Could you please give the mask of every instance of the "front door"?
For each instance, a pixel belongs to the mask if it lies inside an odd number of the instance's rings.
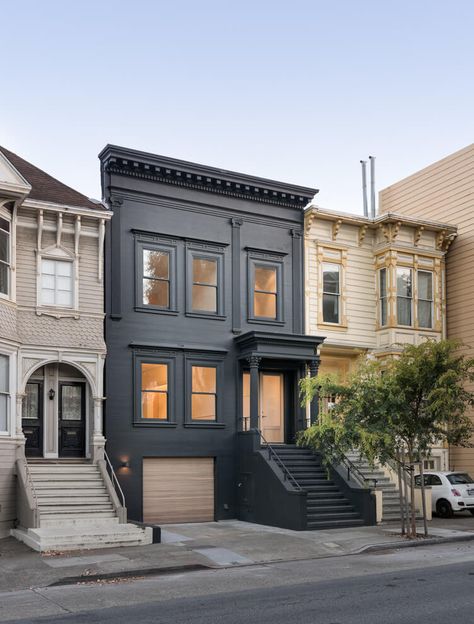
[[[279,373],[268,373],[262,372],[260,379],[260,427],[264,438],[270,443],[284,443],[284,420],[283,416],[284,412],[283,393],[283,374]]]
[[[84,383],[78,382],[59,382],[58,428],[59,446],[59,457],[84,457],[85,453],[85,387]]]
[[[43,383],[40,381],[33,381],[26,384],[26,394],[22,414],[22,428],[26,439],[25,444],[25,455],[29,457],[42,457],[43,453]]]

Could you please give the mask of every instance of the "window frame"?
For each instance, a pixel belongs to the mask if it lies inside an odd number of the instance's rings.
[[[225,307],[224,279],[225,271],[225,258],[223,248],[206,244],[193,243],[186,242],[186,316],[198,318],[209,318],[217,320],[226,320]],[[193,261],[195,258],[215,261],[217,266],[216,293],[216,311],[214,312],[193,309],[193,296],[194,272]]]
[[[178,315],[177,304],[177,271],[176,267],[177,245],[171,241],[150,237],[141,236],[137,235],[135,245],[135,311],[173,315]],[[169,254],[169,306],[165,307],[144,303],[143,297],[144,264],[143,259],[145,250],[163,252]]]
[[[0,291],[0,298],[10,300],[12,297],[12,265],[13,243],[13,220],[12,215],[7,212],[7,210],[2,207],[0,210],[0,218],[9,223],[9,231],[4,230],[0,225],[0,231],[4,232],[7,236],[7,254],[8,260],[6,261],[0,260],[0,264],[7,266],[7,292],[5,293]]]
[[[378,306],[379,322],[380,327],[387,327],[389,324],[389,308],[390,300],[388,296],[388,292],[389,280],[390,272],[388,267],[383,266],[378,269],[378,296],[379,302]],[[385,293],[383,296],[382,294],[381,278],[383,270],[385,273]],[[385,303],[385,323],[383,316],[383,303]]]
[[[395,292],[396,314],[396,325],[400,327],[415,327],[414,318],[414,304],[415,300],[414,279],[414,266],[406,266],[403,264],[397,264],[395,268]],[[410,272],[411,280],[411,296],[409,297],[402,295],[398,295],[398,274],[399,270],[404,270]],[[404,299],[410,301],[410,323],[406,324],[400,323],[398,311],[398,299]]]
[[[0,395],[7,397],[5,402],[6,408],[6,412],[5,417],[6,429],[0,429],[0,437],[10,436],[11,431],[12,427],[12,399],[13,381],[12,377],[13,373],[12,366],[12,358],[10,354],[2,352],[0,352],[0,357],[5,358],[7,363],[7,373],[6,377],[7,381],[7,389],[4,391],[0,389]]]
[[[42,253],[39,259],[38,293],[38,307],[43,308],[69,310],[77,310],[77,288],[76,284],[77,280],[75,275],[76,271],[76,260],[72,257],[64,255],[59,257],[46,253]],[[56,263],[60,262],[69,264],[71,268],[70,282],[71,288],[71,304],[69,305],[57,303],[48,303],[43,301],[43,261]],[[56,286],[56,280],[57,274],[55,269],[55,287],[54,291],[56,296],[57,289]]]
[[[342,262],[338,261],[332,261],[324,258],[321,263],[321,306],[322,324],[330,326],[342,326],[342,292],[343,270]],[[338,283],[338,292],[336,293],[324,292],[324,269],[325,265],[329,265],[331,264],[338,267],[338,274],[339,278]],[[337,314],[338,318],[337,322],[327,321],[324,318],[324,295],[328,295],[332,297],[337,296],[338,311]]]
[[[224,372],[223,361],[223,357],[211,356],[190,356],[184,355],[185,377],[185,414],[184,427],[207,428],[224,428],[223,415]],[[194,366],[216,368],[216,418],[213,420],[192,420],[192,369]]]
[[[247,289],[248,311],[248,323],[266,324],[284,326],[283,289],[283,273],[284,269],[283,260],[271,259],[266,259],[265,254],[259,255],[255,253],[249,254],[248,261],[248,285]],[[258,267],[276,269],[276,289],[276,318],[264,317],[256,316],[254,308],[255,282],[255,270]],[[260,293],[265,291],[256,291]]]
[[[133,360],[133,378],[134,398],[133,425],[141,427],[176,427],[176,399],[177,395],[176,380],[176,357],[157,355],[134,354]],[[142,364],[164,364],[168,366],[167,412],[167,419],[163,420],[143,418],[142,413]]]
[[[434,330],[434,296],[435,278],[435,274],[433,270],[422,268],[417,268],[416,271],[416,327],[422,330]],[[431,299],[421,299],[419,292],[419,284],[418,282],[420,273],[428,273],[431,277]],[[419,306],[420,302],[430,302],[430,317],[431,323],[428,327],[420,325],[420,316],[419,312],[420,308]]]

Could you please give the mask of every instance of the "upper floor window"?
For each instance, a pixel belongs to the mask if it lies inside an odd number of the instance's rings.
[[[67,307],[73,307],[73,263],[69,261],[46,259],[41,259],[41,270],[40,301],[41,305],[47,305]]]
[[[217,258],[199,256],[193,255],[192,264],[192,311],[217,314],[218,308],[218,262]]]
[[[142,248],[143,273],[142,284],[143,288],[142,297],[142,301],[143,305],[150,305],[166,309],[170,309],[170,253],[166,250]]]
[[[0,433],[8,433],[8,424],[9,402],[10,397],[9,392],[9,357],[5,355],[0,355]]]
[[[278,294],[277,279],[277,267],[264,266],[256,264],[254,270],[254,299],[253,306],[255,318],[277,319],[277,298]]]
[[[397,283],[397,325],[412,326],[412,301],[413,297],[412,276],[412,269],[403,267],[397,267],[396,271]]]
[[[333,263],[328,263],[324,262],[322,266],[322,280],[323,290],[322,299],[323,323],[340,324],[340,307],[341,285],[341,265]]]
[[[379,272],[379,290],[380,306],[379,310],[380,314],[380,325],[383,326],[387,325],[387,268],[382,268]]]
[[[141,363],[141,418],[145,419],[168,420],[168,364],[162,363]]]
[[[418,326],[422,328],[433,328],[433,273],[429,271],[425,271],[419,270],[417,273],[417,285],[418,299],[417,308]]]
[[[6,295],[8,296],[10,292],[10,281],[11,259],[11,240],[10,221],[1,217],[0,218],[0,294]]]
[[[217,416],[217,366],[203,366],[191,365],[192,376],[191,383],[191,420],[196,421],[215,421]]]

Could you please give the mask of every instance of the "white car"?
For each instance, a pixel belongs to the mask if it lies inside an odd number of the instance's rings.
[[[432,487],[432,510],[437,513],[440,517],[448,518],[452,517],[454,511],[469,511],[474,516],[474,481],[470,475],[465,472],[443,471],[428,471],[424,473],[425,481],[425,485]],[[421,475],[415,476],[415,485],[421,486]]]

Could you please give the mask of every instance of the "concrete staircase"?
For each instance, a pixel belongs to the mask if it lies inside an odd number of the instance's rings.
[[[307,491],[307,530],[340,528],[362,526],[364,522],[361,516],[332,480],[328,479],[326,471],[322,465],[320,459],[310,450],[292,445],[273,445],[273,449],[303,490]]]
[[[373,478],[377,483],[376,487],[383,492],[383,500],[382,521],[385,522],[397,521],[401,519],[399,491],[395,484],[385,474],[381,466],[375,465],[373,468],[366,459],[357,451],[353,451],[347,454],[348,459],[355,465],[363,476],[369,480],[369,485],[373,486]]]
[[[33,528],[20,527],[11,531],[14,536],[35,550],[41,551],[56,550],[70,550],[139,545],[152,542],[152,529],[120,522],[118,512],[110,493],[110,487],[98,465],[84,460],[28,460],[28,467],[39,513],[39,527]]]

